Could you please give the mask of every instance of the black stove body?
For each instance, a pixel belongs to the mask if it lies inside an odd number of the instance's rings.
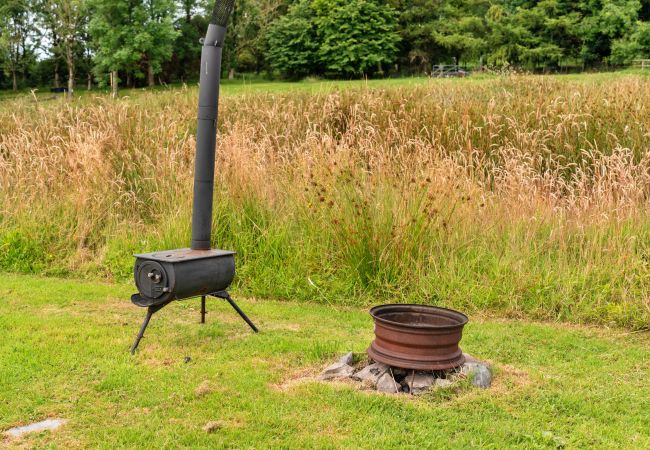
[[[148,307],[167,303],[171,301],[205,295],[226,290],[234,278],[235,272],[234,251],[214,250],[197,251],[188,248],[142,254],[137,254],[134,272],[135,282],[139,292],[132,300],[137,306]]]
[[[233,280],[235,273],[234,251],[211,249],[212,207],[213,199],[219,88],[221,68],[222,48],[226,33],[226,26],[234,5],[234,0],[216,0],[206,35],[201,41],[202,46],[194,181],[191,248],[186,248],[133,255],[136,259],[134,270],[135,284],[139,292],[130,298],[135,305],[147,308],[147,314],[131,350],[133,355],[144,334],[152,315],[174,300],[201,297],[201,323],[205,323],[206,297],[211,296],[227,300],[254,331],[259,331],[232,299],[226,290]]]

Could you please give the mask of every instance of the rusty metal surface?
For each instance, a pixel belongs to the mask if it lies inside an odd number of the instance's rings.
[[[422,370],[442,370],[460,366],[465,360],[459,345],[464,325],[468,322],[468,317],[459,312],[444,308],[422,305],[394,304],[374,307],[370,311],[375,327],[375,338],[368,350],[368,354],[373,360],[400,368]]]

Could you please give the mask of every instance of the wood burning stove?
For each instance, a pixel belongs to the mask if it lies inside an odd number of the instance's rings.
[[[198,111],[192,221],[192,247],[134,255],[136,259],[134,270],[135,284],[139,292],[130,298],[135,305],[147,308],[147,314],[131,350],[133,355],[144,334],[152,315],[174,300],[201,297],[201,323],[205,322],[206,295],[226,299],[254,331],[259,331],[232,299],[226,290],[233,280],[235,273],[234,251],[211,249],[212,206],[213,198],[219,90],[222,50],[228,20],[234,6],[234,0],[216,0],[206,35],[201,41],[202,45]]]
[[[221,250],[193,250],[188,248],[142,254],[137,254],[134,272],[135,282],[139,292],[132,302],[139,306],[146,307],[163,304],[168,302],[226,290],[232,281],[235,273],[234,252]]]

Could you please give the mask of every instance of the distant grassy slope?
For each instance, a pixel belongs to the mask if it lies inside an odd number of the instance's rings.
[[[405,86],[426,83],[429,78],[425,77],[411,77],[387,79],[363,80],[333,80],[307,79],[299,82],[277,81],[267,80],[260,78],[249,78],[245,77],[232,80],[224,79],[221,83],[221,91],[224,95],[247,93],[278,93],[294,91],[305,91],[313,93],[335,89],[355,88],[365,86],[381,87],[390,86]],[[0,104],[17,100],[48,100],[52,99],[65,100],[64,95],[50,93],[48,86],[30,89],[23,89],[16,92],[5,90],[0,90]],[[166,92],[185,89],[184,87],[193,90],[198,89],[198,81],[186,83],[175,83],[168,85],[158,85],[153,88],[122,88],[119,92],[119,97],[136,97],[147,92]],[[84,99],[88,97],[105,96],[110,95],[110,90],[106,88],[95,87],[89,91],[82,86],[78,86],[75,95],[76,99]],[[474,81],[485,78],[485,76],[473,77]]]
[[[392,301],[432,303],[512,317],[591,323],[646,329],[650,322],[650,78],[633,72],[558,76],[475,76],[465,79],[408,79],[357,81],[307,81],[299,83],[224,83],[220,117],[213,245],[238,251],[236,289],[248,295],[359,306]],[[126,90],[118,101],[102,94],[82,95],[73,102],[26,99],[0,102],[0,270],[121,280],[132,277],[132,253],[188,245],[197,89]]]
[[[71,420],[61,430],[28,436],[19,441],[4,441],[6,446],[72,448],[149,448],[182,447],[254,448],[650,448],[650,383],[650,342],[648,334],[512,321],[491,321],[473,315],[462,340],[464,350],[492,362],[497,370],[494,387],[485,391],[467,388],[417,399],[359,392],[346,385],[294,380],[315,373],[345,351],[364,352],[372,338],[372,323],[366,310],[270,301],[237,299],[262,330],[257,336],[221,301],[209,300],[207,325],[199,325],[198,300],[176,302],[154,316],[137,356],[127,353],[145,311],[129,303],[132,286],[0,274],[0,430],[52,416]],[[201,430],[208,421],[220,421],[222,427],[210,435]]]
[[[314,94],[330,92],[334,90],[349,89],[403,87],[416,86],[436,82],[450,82],[454,83],[477,82],[495,77],[491,75],[478,75],[469,78],[461,79],[457,78],[443,80],[424,77],[412,77],[381,79],[357,80],[333,80],[307,79],[299,82],[273,81],[256,78],[251,79],[243,78],[232,80],[222,80],[221,87],[221,92],[224,96],[247,94],[257,94],[272,93],[277,94],[299,92]],[[36,102],[42,102],[43,106],[55,105],[66,100],[63,94],[51,94],[47,87],[32,89],[27,89],[16,92],[8,91],[0,91],[0,107],[10,107],[15,101]],[[135,99],[153,93],[170,93],[188,91],[193,92],[198,91],[198,81],[184,84],[159,85],[153,88],[124,88],[119,91],[119,98]],[[99,97],[108,97],[110,93],[109,89],[96,87],[89,91],[79,86],[74,97],[76,102],[92,101]]]
[[[305,92],[316,94],[341,89],[410,87],[432,83],[472,83],[499,78],[497,74],[477,74],[464,78],[436,79],[420,76],[396,78],[357,80],[333,80],[310,78],[297,82],[264,80],[263,78],[242,76],[233,80],[224,79],[221,83],[221,91],[225,96],[255,93],[272,93]],[[628,76],[643,76],[650,77],[650,70],[628,69],[614,72],[602,72],[569,74],[544,76],[560,79],[585,82],[608,82]],[[0,109],[4,103],[20,100],[38,99],[47,101],[51,99],[64,100],[64,96],[51,94],[47,86],[33,89],[26,89],[16,92],[5,90],[0,92]],[[183,89],[183,85],[179,83],[175,83],[168,85],[158,85],[153,88],[125,88],[120,90],[120,97],[135,97],[151,92],[169,92]],[[90,92],[82,86],[77,86],[76,97],[82,99],[108,95],[109,89],[94,87]],[[191,90],[195,90],[198,86],[197,82],[191,82],[184,85]]]

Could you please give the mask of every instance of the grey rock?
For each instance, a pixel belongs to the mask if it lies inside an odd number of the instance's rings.
[[[376,385],[380,377],[384,374],[389,371],[389,366],[382,363],[377,362],[367,366],[358,372],[351,377],[358,380],[370,382],[371,384]]]
[[[435,386],[439,388],[447,388],[453,385],[453,383],[452,381],[447,379],[442,379],[440,378],[435,380]]]
[[[319,379],[324,380],[339,378],[346,378],[350,376],[354,373],[354,368],[347,364],[343,363],[339,361],[329,366],[323,371],[319,377]]]
[[[460,369],[460,373],[468,377],[473,385],[482,388],[488,388],[491,386],[492,378],[492,372],[489,363],[477,359],[468,354],[464,353],[465,358],[465,362]]]
[[[418,372],[413,376],[410,375],[405,378],[407,382],[411,388],[411,390],[414,394],[423,392],[431,387],[436,381],[435,377],[431,373]]]
[[[30,424],[25,426],[15,427],[10,429],[6,431],[6,434],[12,437],[16,438],[28,433],[44,431],[45,430],[54,430],[58,428],[68,421],[64,419],[48,419],[43,421]]]
[[[386,372],[378,379],[376,388],[378,392],[392,393],[396,393],[400,390],[400,385],[396,382],[390,372]]]
[[[460,373],[463,375],[468,376],[474,371],[478,369],[481,365],[480,363],[470,362],[465,362],[460,368]]]
[[[472,384],[473,385],[480,388],[486,389],[490,387],[492,382],[492,373],[489,367],[480,364],[477,365],[469,371],[468,376]]]
[[[348,353],[342,356],[339,361],[341,363],[349,365],[352,364],[353,360],[353,352],[348,352]]]

